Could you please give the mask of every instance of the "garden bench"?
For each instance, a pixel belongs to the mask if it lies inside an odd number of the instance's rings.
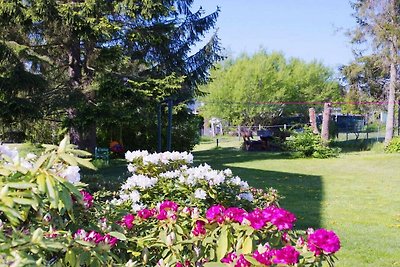
[[[95,150],[95,159],[100,159],[104,160],[108,163],[109,163],[109,159],[110,153],[109,149],[107,148],[96,147]]]

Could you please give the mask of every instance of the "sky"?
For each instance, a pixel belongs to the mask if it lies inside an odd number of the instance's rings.
[[[207,15],[212,12],[219,6],[221,10],[216,26],[222,47],[226,49],[226,53],[236,57],[242,53],[253,54],[262,48],[269,52],[276,51],[282,52],[286,57],[296,57],[308,61],[317,60],[335,69],[341,65],[348,63],[354,58],[349,39],[344,33],[355,26],[355,20],[351,15],[353,11],[348,0],[227,0],[196,0],[193,6],[196,10],[201,5]]]

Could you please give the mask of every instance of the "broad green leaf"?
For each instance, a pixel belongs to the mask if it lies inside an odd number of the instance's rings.
[[[4,206],[0,205],[0,211],[3,211],[7,218],[11,223],[13,225],[18,225],[20,220],[23,220],[22,216],[15,210]]]
[[[72,166],[77,166],[78,164],[77,160],[72,156],[68,154],[64,153],[60,153],[59,156],[59,157],[63,160],[68,164]]]
[[[70,139],[68,135],[66,134],[62,141],[61,141],[57,151],[58,154],[60,154],[64,153],[67,145],[68,144],[70,143]]]
[[[107,233],[111,236],[115,237],[120,240],[123,241],[125,241],[127,239],[125,235],[124,234],[119,232],[114,231],[112,232]]]
[[[1,188],[0,193],[0,199],[7,195],[9,190],[9,187],[7,183],[6,185]]]
[[[97,246],[89,242],[81,240],[75,240],[75,242],[80,244],[84,246],[90,247],[94,247]]]
[[[1,198],[1,200],[4,204],[10,208],[11,208],[15,205],[14,204],[13,198],[12,198],[8,196],[5,196]]]
[[[39,174],[36,178],[36,183],[37,181],[39,191],[44,193],[46,190],[46,176],[43,174]]]
[[[33,187],[36,185],[33,183],[27,183],[22,182],[18,183],[7,183],[7,184],[10,188],[21,189],[28,189]]]
[[[90,159],[76,158],[75,157],[77,164],[78,162],[78,165],[94,170],[98,170],[97,169],[90,161]]]
[[[0,168],[0,176],[9,176],[11,173],[9,170]]]
[[[251,237],[249,236],[245,238],[242,249],[242,253],[245,254],[250,254],[253,250],[253,241]]]
[[[246,260],[252,264],[251,266],[264,266],[263,264],[259,264],[261,263],[259,262],[251,256],[246,255],[244,256]]]
[[[14,197],[13,200],[15,203],[23,205],[29,205],[33,207],[33,206],[37,206],[38,204],[35,199],[20,198]]]
[[[228,233],[226,225],[224,225],[221,230],[221,233],[217,241],[217,245],[216,252],[217,260],[219,260],[219,261],[227,254],[228,250]]]
[[[60,192],[59,191],[60,200],[63,202],[64,206],[68,212],[69,211],[72,210],[73,206],[73,204],[71,196],[68,189],[66,187],[62,186]]]
[[[70,266],[73,267],[77,266],[76,264],[77,254],[76,256],[73,250],[69,250],[65,255],[65,260],[67,264],[68,262]]]
[[[39,157],[39,158],[36,162],[32,170],[31,169],[31,173],[35,174],[38,170],[43,164],[50,156],[50,154],[45,154]]]
[[[58,197],[58,193],[55,182],[52,176],[47,176],[46,179],[46,189],[51,205],[51,207],[56,208],[58,207],[58,203],[59,199]]]

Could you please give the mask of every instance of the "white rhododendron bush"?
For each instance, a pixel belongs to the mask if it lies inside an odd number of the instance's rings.
[[[278,205],[279,195],[274,189],[265,190],[252,188],[243,180],[233,174],[231,170],[215,170],[206,164],[192,166],[193,158],[192,154],[175,152],[151,153],[144,151],[126,152],[127,167],[130,175],[117,192],[112,193],[113,197],[107,199],[107,192],[88,192],[81,181],[78,166],[93,167],[87,159],[88,153],[75,149],[65,138],[59,146],[46,146],[42,155],[29,154],[22,158],[17,150],[4,146],[0,147],[0,265],[21,266],[43,265],[56,266],[291,266],[319,266],[324,262],[333,266],[336,252],[340,249],[340,240],[333,231],[323,229],[293,230],[296,220],[296,216]]]

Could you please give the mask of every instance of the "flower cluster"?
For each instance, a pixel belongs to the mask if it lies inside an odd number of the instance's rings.
[[[125,153],[125,157],[128,162],[131,162],[140,161],[145,165],[154,164],[152,165],[165,164],[169,164],[170,162],[177,161],[181,161],[185,162],[189,164],[193,162],[193,156],[191,153],[183,152],[174,152],[152,153],[148,153],[148,151],[143,151],[140,150],[136,151],[128,151]]]
[[[80,191],[80,192],[82,196],[85,209],[88,209],[92,207],[93,205],[94,200],[92,195],[89,193],[83,190]]]
[[[253,254],[253,258],[262,264],[269,266],[273,264],[277,264],[292,265],[296,264],[299,260],[300,253],[292,246],[286,246],[280,249],[272,249],[268,243],[263,246],[259,246],[259,247]]]
[[[228,253],[221,261],[223,263],[229,264],[235,262],[236,260],[234,267],[250,267],[251,265],[251,263],[245,259],[244,255],[242,254],[241,253],[238,257],[235,252],[230,252],[232,253]]]
[[[13,149],[8,146],[3,144],[4,145],[0,145],[0,161],[5,161],[4,164],[6,165],[10,165],[18,167],[21,167],[27,170],[33,169],[33,165],[32,160],[36,158],[37,157],[36,155],[32,153],[28,153],[25,158],[21,157],[19,154],[18,150],[14,147]]]
[[[237,222],[243,224],[248,224],[255,229],[258,230],[264,227],[268,222],[276,226],[278,230],[288,230],[293,228],[293,225],[296,220],[295,216],[291,213],[281,208],[275,207],[273,206],[264,208],[263,210],[259,209],[256,209],[251,212],[247,212],[243,209],[235,207],[226,208],[220,205],[215,205],[206,210],[206,216],[207,220],[211,223],[216,222],[220,224],[226,221],[232,221]]]
[[[337,235],[332,231],[331,231],[324,229],[320,229],[316,230],[313,232],[312,230],[308,236],[308,245],[309,249],[315,253],[315,255],[325,254],[327,255],[332,254],[336,252],[340,249],[340,241]]]
[[[186,153],[173,152],[155,153],[151,154],[146,151],[128,151],[125,155],[128,162],[128,169],[132,174],[121,187],[118,198],[113,199],[111,203],[114,205],[130,205],[132,211],[138,211],[148,206],[155,199],[150,195],[161,191],[168,198],[176,200],[171,189],[178,188],[184,188],[188,190],[192,204],[196,205],[200,202],[206,202],[210,201],[215,203],[214,199],[216,195],[209,191],[218,189],[220,194],[231,194],[231,198],[238,202],[247,203],[253,202],[254,197],[250,190],[248,183],[233,175],[230,169],[220,171],[212,169],[209,165],[205,164],[195,167],[190,167],[187,165],[193,161],[193,155]]]
[[[94,231],[86,232],[86,231],[82,229],[78,229],[74,235],[73,234],[73,238],[76,240],[81,240],[92,243],[98,245],[108,245],[111,247],[115,246],[118,241],[118,239],[109,235],[110,234],[103,235]]]

